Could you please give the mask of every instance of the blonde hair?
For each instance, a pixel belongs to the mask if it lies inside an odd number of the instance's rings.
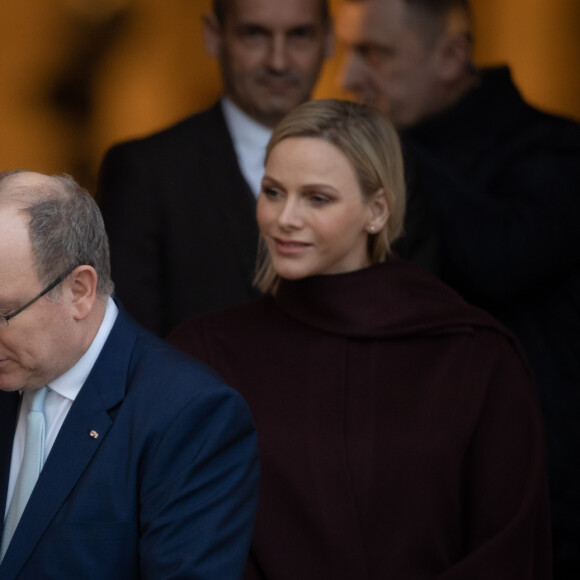
[[[384,261],[390,252],[391,244],[402,234],[405,209],[405,183],[403,162],[399,138],[392,124],[377,110],[369,106],[337,99],[325,99],[306,102],[292,110],[275,128],[266,149],[266,161],[276,145],[287,138],[306,137],[318,138],[333,144],[347,157],[355,171],[363,197],[369,199],[380,189],[384,190],[389,210],[389,216],[384,228],[368,238],[368,254],[372,264]],[[278,284],[278,276],[273,267],[265,244],[260,237],[257,272],[254,283],[261,291],[274,293]]]

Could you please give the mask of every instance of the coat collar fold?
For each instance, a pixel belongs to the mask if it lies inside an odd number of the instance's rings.
[[[360,270],[343,274],[312,277],[293,281],[282,280],[274,300],[284,312],[306,324],[328,333],[363,338],[383,338],[407,336],[421,334],[442,334],[471,332],[473,328],[482,326],[499,328],[498,324],[484,312],[467,304],[457,293],[420,268],[392,256],[386,262]]]

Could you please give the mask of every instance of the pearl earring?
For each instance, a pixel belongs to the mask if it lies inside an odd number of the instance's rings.
[[[370,225],[368,229],[369,232],[371,233],[375,233],[375,227],[374,225]]]

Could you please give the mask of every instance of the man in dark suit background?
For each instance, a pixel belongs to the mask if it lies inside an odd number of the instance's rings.
[[[104,578],[124,580],[144,578],[236,579],[242,575],[251,535],[257,495],[258,474],[255,433],[249,411],[240,396],[224,385],[210,369],[176,351],[137,324],[110,297],[113,287],[109,274],[108,244],[100,213],[93,199],[68,176],[49,177],[31,172],[11,172],[0,175],[0,445],[0,536],[0,577],[5,580]],[[40,408],[42,430],[38,432],[36,463],[39,471],[29,483],[34,438],[32,412],[39,394],[45,399]]]
[[[441,277],[472,303],[487,310],[514,333],[523,346],[538,387],[546,429],[554,546],[555,578],[564,580],[580,578],[580,231],[580,124],[532,108],[522,97],[507,67],[477,69],[472,58],[473,28],[469,0],[347,0],[337,17],[337,33],[347,47],[343,83],[363,100],[385,109],[402,134],[404,144],[414,152],[440,232]]]
[[[117,145],[107,153],[101,167],[97,197],[100,202],[111,244],[112,271],[119,297],[139,322],[163,336],[182,319],[245,302],[256,296],[252,283],[255,265],[258,235],[255,217],[255,206],[263,171],[263,157],[272,127],[295,106],[309,99],[324,60],[333,51],[333,34],[326,0],[214,0],[213,13],[205,15],[203,24],[206,50],[218,59],[224,88],[223,98],[209,110],[186,119],[172,127],[146,138]]]

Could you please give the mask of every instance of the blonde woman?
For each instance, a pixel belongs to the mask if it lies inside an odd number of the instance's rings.
[[[536,399],[525,364],[512,340],[494,320],[463,302],[455,293],[423,271],[390,255],[390,245],[401,233],[406,200],[399,140],[391,125],[374,109],[350,102],[323,99],[296,107],[276,128],[267,149],[265,172],[257,212],[263,250],[256,283],[267,295],[256,303],[184,323],[169,340],[212,366],[249,401],[258,428],[262,466],[261,497],[247,572],[248,579],[288,580],[431,579],[549,579],[550,549],[543,441]]]

